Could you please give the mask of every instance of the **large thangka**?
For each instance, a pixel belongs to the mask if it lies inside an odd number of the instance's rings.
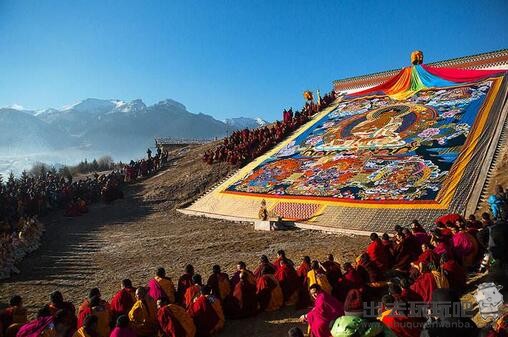
[[[358,94],[343,97],[335,109],[317,118],[313,123],[239,179],[225,188],[222,193],[245,194],[268,197],[362,204],[425,204],[430,207],[446,208],[451,200],[485,125],[491,104],[499,88],[500,78],[488,77],[488,73],[465,71],[482,78],[462,84],[434,75],[426,68],[419,65],[404,69],[398,81],[394,81],[395,85],[407,80],[407,90],[390,91],[380,86]]]
[[[359,92],[342,95],[333,103],[287,139],[266,154],[254,160],[182,212],[236,220],[257,218],[262,199],[270,215],[293,220],[308,228],[334,228],[355,233],[385,232],[396,224],[406,224],[415,217],[427,225],[439,216],[451,212],[457,213],[475,212],[499,145],[508,110],[505,104],[508,88],[503,70],[472,70],[432,67],[420,63],[405,68],[380,85]]]

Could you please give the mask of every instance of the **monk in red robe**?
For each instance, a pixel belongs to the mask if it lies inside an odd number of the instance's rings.
[[[376,264],[380,271],[384,272],[388,269],[390,257],[386,253],[385,247],[382,242],[377,233],[371,233],[370,237],[371,243],[367,246],[366,251],[371,261]]]
[[[272,274],[276,273],[275,272],[275,266],[271,263],[270,263],[268,258],[266,255],[262,255],[260,258],[260,263],[256,269],[255,269],[253,274],[256,279],[256,280],[260,277],[261,277],[263,269],[266,267],[267,267],[272,270]]]
[[[278,268],[275,274],[275,277],[281,286],[284,298],[284,303],[287,305],[293,305],[297,303],[298,297],[298,276],[295,270],[288,260],[282,259]]]
[[[128,315],[133,306],[136,301],[135,292],[135,288],[133,288],[132,283],[130,279],[123,279],[121,285],[121,289],[112,297],[110,305],[112,316],[114,320],[122,315]]]
[[[207,285],[211,288],[214,295],[218,297],[222,302],[230,295],[231,291],[231,287],[229,277],[226,273],[221,272],[221,269],[219,265],[214,265],[212,269],[212,275],[208,278]]]
[[[435,279],[433,274],[428,269],[425,265],[423,265],[421,273],[411,286],[410,289],[412,290],[422,298],[424,302],[430,303],[432,297],[432,292],[439,287],[438,286]]]
[[[332,287],[333,288],[332,293],[336,293],[338,289],[337,290],[338,285],[337,283],[342,274],[341,267],[339,263],[335,262],[334,257],[332,254],[328,254],[327,259],[327,260],[322,263],[322,265],[326,271],[326,275],[328,279],[329,283]]]
[[[339,291],[338,296],[339,300],[344,300],[350,290],[355,289],[359,289],[357,290],[363,291],[365,287],[365,283],[360,274],[352,265],[352,264],[348,262],[344,264],[344,272],[342,276],[338,281],[338,287]]]
[[[195,298],[199,296],[203,285],[202,283],[202,279],[201,275],[195,273],[192,277],[192,285],[186,289],[183,302],[185,308],[189,308]]]
[[[385,295],[382,299],[382,312],[379,318],[381,322],[385,324],[397,337],[420,337],[421,327],[423,322],[417,322],[413,317],[408,317],[404,311],[396,308],[408,307],[404,302],[399,305],[396,305],[396,301],[392,295]]]
[[[253,316],[257,314],[258,310],[258,304],[256,292],[256,286],[252,285],[248,280],[246,274],[242,273],[240,275],[240,281],[236,285],[231,296],[225,301],[225,309],[229,317],[236,318],[244,318]]]
[[[307,306],[311,303],[310,299],[310,295],[308,291],[308,286],[309,288],[308,282],[307,275],[311,268],[311,260],[309,256],[304,256],[301,263],[296,272],[297,272],[299,283],[298,299],[297,308],[302,308]]]
[[[466,285],[466,272],[464,268],[454,260],[449,258],[445,253],[441,257],[441,267],[445,274],[448,280],[451,289],[464,289]]]
[[[202,292],[194,301],[188,309],[189,314],[193,318],[196,328],[196,337],[208,337],[212,335],[215,331],[216,327],[219,323],[220,319],[217,313],[205,295]]]
[[[260,305],[260,309],[264,311],[274,311],[278,309],[283,305],[284,301],[283,293],[278,281],[273,274],[270,274],[269,270],[264,270],[262,276],[258,279],[257,284],[257,295],[258,301]]]
[[[285,260],[288,261],[289,264],[294,267],[294,262],[287,258],[284,250],[279,250],[277,253],[277,258],[273,263],[274,268],[275,266],[275,272],[280,266],[280,262],[281,260]]]
[[[177,286],[177,299],[180,301],[178,302],[183,304],[183,303],[185,292],[188,287],[192,286],[192,277],[194,274],[194,268],[191,264],[187,264],[185,268],[185,273],[179,278]]]
[[[247,269],[246,263],[242,261],[239,261],[237,265],[237,269],[235,273],[232,275],[231,280],[231,287],[234,288],[239,281],[240,279],[240,274],[242,273],[246,273],[246,276],[251,284],[256,285],[256,279],[254,275],[251,271]]]
[[[156,302],[158,307],[157,317],[160,329],[162,331],[163,337],[194,337],[196,333],[196,328],[193,320],[187,312],[181,307],[175,304],[170,304],[166,298],[162,298]]]
[[[66,314],[61,317],[65,317],[65,323],[70,329],[67,335],[71,336],[80,326],[77,325],[78,321],[75,312],[75,306],[70,302],[65,302],[63,296],[60,291],[53,291],[50,296],[50,302],[48,306],[52,316],[55,317],[57,312],[62,309]]]
[[[27,315],[27,309],[23,305],[22,299],[19,295],[15,295],[10,299],[9,306],[4,310],[0,312],[0,335],[4,335],[8,330],[12,329],[11,325],[16,325],[20,326],[28,322]]]
[[[90,311],[90,299],[97,296],[97,297],[101,298],[101,293],[99,289],[100,288],[92,288],[89,293],[89,294],[88,298],[84,299],[78,310],[78,316],[77,314],[78,323],[78,327],[82,327],[84,319],[86,316]],[[101,299],[100,302],[107,310],[110,310],[110,306],[108,302],[104,300]]]

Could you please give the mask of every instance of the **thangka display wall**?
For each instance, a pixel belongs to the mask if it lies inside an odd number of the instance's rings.
[[[416,65],[404,69],[393,78],[381,85],[362,92],[339,98],[330,108],[320,113],[288,139],[270,152],[249,164],[213,191],[188,208],[206,214],[219,214],[255,218],[260,201],[265,199],[273,214],[300,221],[308,221],[326,226],[348,227],[363,230],[365,223],[354,225],[359,218],[373,226],[383,226],[383,221],[408,221],[418,214],[429,219],[448,212],[464,212],[472,208],[481,194],[473,191],[483,187],[505,119],[503,108],[506,92],[505,73],[493,71],[478,71],[436,68]],[[361,217],[356,217],[359,211],[363,212]]]

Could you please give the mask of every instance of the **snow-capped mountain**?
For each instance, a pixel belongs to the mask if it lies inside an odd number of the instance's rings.
[[[119,161],[138,157],[149,146],[153,146],[155,137],[193,138],[204,139],[219,138],[237,129],[254,128],[266,124],[265,120],[240,117],[220,121],[209,115],[190,113],[182,103],[169,99],[148,106],[140,99],[129,101],[114,99],[101,99],[90,98],[59,109],[54,108],[31,110],[0,108],[0,157],[10,156],[20,153],[35,153],[39,151],[49,152],[69,148],[111,155]]]
[[[260,118],[255,118],[237,117],[239,118],[235,118],[225,119],[225,121],[226,125],[231,129],[237,130],[238,129],[242,129],[249,128],[247,129],[257,128],[265,125],[269,123]]]

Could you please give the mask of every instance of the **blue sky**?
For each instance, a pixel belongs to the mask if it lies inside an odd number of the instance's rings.
[[[169,97],[181,102],[192,112],[204,112],[220,119],[240,116],[261,117],[271,120],[280,117],[280,111],[287,106],[299,107],[303,104],[302,91],[306,89],[330,91],[332,80],[406,66],[412,49],[422,49],[428,62],[508,47],[508,1],[284,1],[206,1],[127,1],[50,1],[0,0],[0,107],[16,104],[32,109],[63,106],[88,97],[130,99],[142,98],[148,105]]]

